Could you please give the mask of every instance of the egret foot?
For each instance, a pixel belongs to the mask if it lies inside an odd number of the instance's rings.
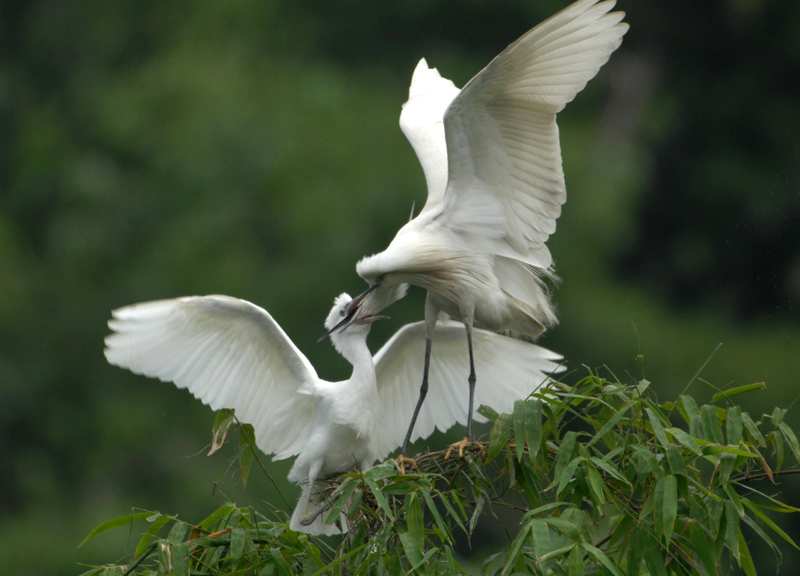
[[[454,443],[449,446],[444,458],[447,460],[450,458],[452,453],[457,450],[459,457],[463,457],[465,449],[472,448],[477,448],[479,452],[484,447],[480,442],[476,442],[466,437],[459,441]]]
[[[393,464],[400,474],[406,474],[407,470],[413,469],[420,470],[414,458],[410,458],[406,456],[401,453],[394,459]]]

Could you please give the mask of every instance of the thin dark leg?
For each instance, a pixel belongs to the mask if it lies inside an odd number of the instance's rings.
[[[404,441],[401,448],[401,454],[406,457],[407,454],[407,449],[420,410],[428,390],[428,377],[432,342],[430,338],[426,338],[423,379],[420,389],[420,394]]]
[[[467,339],[469,352],[470,372],[468,379],[469,389],[469,397],[468,412],[466,432],[466,438],[471,442],[473,441],[472,428],[474,400],[474,395],[476,380],[476,375],[474,365],[471,328],[468,324],[466,327],[467,333]]]

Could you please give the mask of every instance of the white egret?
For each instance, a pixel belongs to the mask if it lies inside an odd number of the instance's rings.
[[[369,326],[377,317],[365,312],[360,299],[341,294],[324,322],[336,350],[354,366],[350,379],[339,382],[320,380],[311,364],[266,311],[250,302],[226,296],[186,297],[127,306],[114,311],[108,325],[114,332],[105,338],[105,355],[109,363],[183,387],[213,409],[234,408],[239,420],[253,425],[257,447],[277,460],[297,456],[288,478],[303,485],[302,493],[291,519],[291,529],[316,534],[337,534],[347,530],[345,518],[340,519],[341,526],[325,524],[321,513],[327,506],[316,480],[358,466],[364,469],[399,446],[415,405],[415,391],[422,369],[418,360],[428,333],[422,322],[404,326],[372,357],[366,343]],[[499,411],[510,412],[516,399],[524,398],[547,380],[547,374],[559,371],[560,356],[542,348],[488,332],[476,331],[474,353],[483,364],[492,367],[486,392],[478,395],[478,401]],[[430,435],[436,427],[442,430],[467,420],[466,408],[451,403],[458,376],[469,362],[461,340],[461,324],[443,320],[432,334],[438,349],[431,361],[431,371],[442,382],[419,415],[418,437]]]
[[[408,100],[401,111],[400,125],[422,164],[428,191],[427,201],[419,215],[400,229],[385,251],[360,260],[356,272],[370,284],[371,299],[363,305],[375,313],[394,300],[393,286],[406,282],[426,289],[425,320],[428,337],[424,354],[425,368],[430,360],[432,335],[441,311],[463,322],[470,352],[468,414],[472,414],[476,376],[473,350],[473,326],[534,339],[557,320],[543,278],[553,278],[551,254],[544,243],[554,231],[566,196],[556,116],[600,69],[620,43],[629,26],[621,22],[625,13],[610,11],[615,1],[580,0],[533,28],[498,55],[460,91],[422,59],[413,74]],[[417,407],[401,450],[405,455],[419,409],[428,391],[428,368],[424,370]],[[472,440],[471,420],[467,421],[466,440]]]

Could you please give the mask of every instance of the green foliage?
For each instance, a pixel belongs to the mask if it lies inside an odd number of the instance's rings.
[[[363,471],[350,472],[328,479],[329,508],[324,512],[329,523],[346,513],[351,531],[343,538],[317,538],[290,531],[285,511],[262,512],[227,504],[196,525],[156,512],[137,512],[103,523],[85,541],[123,526],[142,535],[129,564],[97,567],[86,574],[467,574],[454,547],[457,536],[470,539],[480,518],[508,509],[518,515],[507,548],[483,559],[482,574],[504,576],[517,573],[570,576],[588,573],[610,575],[717,575],[735,566],[751,576],[757,573],[750,546],[754,539],[763,541],[781,562],[780,542],[799,547],[777,524],[775,516],[800,511],[758,487],[799,469],[784,467],[787,456],[797,462],[800,450],[795,432],[784,422],[785,409],[755,419],[730,399],[763,388],[763,384],[744,385],[716,395],[710,404],[701,405],[691,396],[682,393],[675,401],[658,403],[645,379],[631,386],[591,373],[571,387],[559,383],[526,400],[516,401],[512,415],[481,410],[494,423],[489,443],[477,442],[417,456],[414,469],[401,473],[399,463],[390,460]],[[226,413],[216,419],[215,444],[221,442],[233,419]],[[249,433],[243,433],[237,455],[247,454]],[[241,468],[246,476],[252,457],[246,456]]]

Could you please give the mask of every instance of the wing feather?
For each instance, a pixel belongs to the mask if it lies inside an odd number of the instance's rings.
[[[113,311],[109,326],[114,332],[105,338],[105,355],[110,363],[144,375],[172,382],[180,388],[184,388],[213,409],[234,408],[239,420],[253,424],[257,444],[263,452],[283,458],[298,454],[304,443],[314,414],[316,398],[300,391],[302,385],[318,380],[315,370],[275,321],[265,310],[246,301],[226,296],[204,296],[150,302],[126,307]]]
[[[515,259],[546,270],[553,262],[544,244],[555,229],[566,195],[556,114],[563,109],[598,71],[620,44],[629,25],[621,22],[624,12],[609,13],[615,1],[580,0],[534,28],[507,48],[467,84],[453,100],[444,115],[445,150],[431,152],[435,158],[447,155],[447,185],[445,190],[429,188],[427,202],[419,217],[428,222],[435,219],[445,226],[465,236],[479,237],[474,244],[487,252]],[[504,222],[503,233],[498,235],[497,222]],[[424,168],[432,160],[420,158]],[[486,194],[497,200],[488,202]]]
[[[560,355],[533,344],[479,329],[473,329],[473,350],[478,373],[475,408],[485,404],[500,412],[511,412],[515,400],[524,398],[548,381],[548,375],[562,371]],[[376,458],[382,458],[402,444],[417,400],[422,377],[425,336],[424,321],[403,326],[375,355],[380,408],[384,423],[374,433],[372,448]],[[444,431],[457,423],[466,424],[467,416],[469,360],[463,324],[449,320],[439,320],[433,335],[428,395],[419,415],[412,439],[426,438],[437,429]],[[485,421],[476,412],[475,421]]]

